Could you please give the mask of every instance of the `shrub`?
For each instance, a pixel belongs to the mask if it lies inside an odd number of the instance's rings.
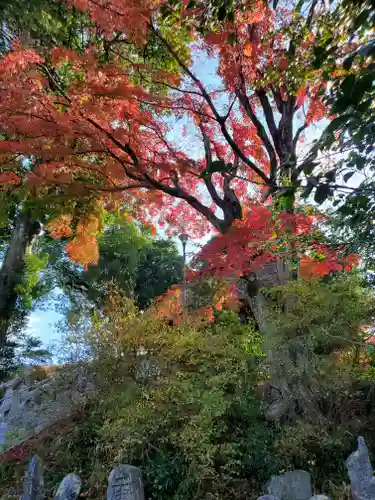
[[[195,328],[185,325],[171,326],[154,318],[133,316],[126,305],[127,311],[119,322],[111,315],[111,325],[107,325],[107,335],[117,342],[116,351],[125,362],[112,371],[111,378],[119,381],[118,368],[123,378],[128,380],[126,390],[114,390],[110,399],[106,398],[106,419],[101,431],[102,453],[112,462],[122,461],[142,466],[150,498],[246,498],[252,488],[257,490],[272,472],[277,470],[277,459],[273,443],[275,429],[262,420],[262,404],[255,391],[257,384],[258,368],[264,359],[260,346],[262,339],[250,325],[242,325],[235,314],[229,311],[218,312],[214,324]],[[158,366],[157,374],[144,385],[129,380],[137,373],[137,354],[142,349]],[[127,313],[129,318],[125,325],[122,321]],[[111,363],[105,361],[106,368]]]
[[[347,479],[344,461],[355,447],[355,438],[373,418],[372,404],[369,409],[354,392],[355,381],[372,386],[369,376],[372,366],[358,365],[366,335],[364,327],[373,314],[373,297],[356,278],[339,276],[326,283],[298,281],[271,291],[267,339],[263,339],[253,325],[240,323],[237,313],[226,310],[216,311],[213,324],[201,324],[190,322],[174,325],[157,318],[152,311],[139,314],[134,303],[111,290],[103,313],[93,317],[89,331],[71,336],[89,355],[89,365],[96,380],[97,391],[92,401],[63,427],[39,438],[33,449],[44,459],[47,489],[51,494],[65,473],[74,472],[82,476],[86,498],[95,499],[104,496],[109,471],[120,462],[140,466],[144,474],[147,498],[185,500],[245,499],[258,496],[271,475],[287,469],[302,468],[311,471],[316,488],[337,498],[346,496],[342,485]],[[257,387],[269,377],[269,368],[263,349],[264,345],[278,355],[280,373],[290,384],[303,382],[315,398],[320,411],[316,419],[307,419],[304,413],[296,413],[295,420],[271,424],[264,419],[264,406]],[[16,466],[13,477],[7,465],[0,469],[4,482],[4,488],[20,475]],[[300,348],[306,363],[301,364],[290,362],[290,354],[296,347]],[[367,434],[369,447],[373,449],[375,432],[370,426]]]
[[[218,312],[214,324],[195,327],[185,325],[171,326],[149,314],[139,315],[132,303],[113,293],[107,305],[105,318],[95,324],[86,340],[93,357],[91,367],[96,376],[98,391],[95,399],[60,432],[55,427],[53,434],[42,436],[33,448],[44,460],[47,489],[51,494],[66,472],[75,472],[82,477],[86,498],[98,498],[104,495],[108,473],[112,467],[121,462],[140,466],[143,470],[148,499],[244,499],[257,494],[270,475],[278,470],[278,459],[274,445],[277,428],[262,419],[263,408],[257,389],[259,368],[263,365],[264,357],[260,346],[262,339],[251,326],[241,324],[236,314],[229,311]],[[151,376],[138,376],[150,360],[156,367]]]

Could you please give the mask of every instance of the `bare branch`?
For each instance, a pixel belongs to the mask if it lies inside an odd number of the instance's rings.
[[[41,63],[37,63],[37,67],[38,65],[45,73],[46,74],[50,84],[51,90],[55,90],[52,88],[55,87],[56,89],[60,94],[69,104],[71,103],[71,99],[70,99],[62,88],[60,84],[56,79],[49,69],[45,64]]]
[[[169,43],[153,26],[149,26],[166,47],[167,49],[175,59],[183,70],[195,83],[200,90],[203,96],[213,113],[215,119],[219,124],[224,137],[236,155],[260,177],[264,180],[264,182],[269,184],[270,180],[267,175],[250,160],[237,145],[231,136],[225,124],[225,119],[218,112],[210,96],[201,82],[181,59],[173,48]]]
[[[230,105],[228,109],[228,111],[224,117],[224,121],[225,123],[228,118],[237,99],[237,96],[236,96]]]
[[[312,21],[315,9],[318,2],[318,0],[312,0],[312,2],[307,18],[306,24],[308,28],[310,28]]]
[[[246,94],[242,91],[237,91],[237,94],[241,103],[250,119],[257,129],[257,133],[259,137],[262,141],[267,151],[270,161],[271,171],[271,175],[269,180],[273,183],[276,178],[277,167],[278,163],[277,160],[276,153],[271,142],[263,125],[257,117],[251,106],[250,102]]]
[[[204,181],[207,189],[212,199],[220,208],[224,209],[224,201],[220,197],[216,190],[215,186],[212,182],[212,174],[209,173],[210,166],[212,162],[211,146],[210,145],[209,139],[204,130],[203,126],[200,125],[200,128],[203,138],[204,147],[205,151],[206,167],[208,174],[204,177]]]
[[[300,135],[308,126],[307,122],[306,122],[298,128],[296,132],[295,136],[293,140],[293,150],[295,153],[296,148]]]

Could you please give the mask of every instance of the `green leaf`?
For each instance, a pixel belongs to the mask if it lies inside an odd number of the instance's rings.
[[[218,19],[219,21],[223,21],[226,17],[227,14],[226,11],[225,5],[221,5],[219,9],[218,10]]]
[[[343,175],[343,179],[345,183],[346,182],[353,176],[355,172],[354,171],[350,171]]]
[[[355,20],[353,24],[353,30],[357,30],[360,26],[363,26],[366,22],[372,11],[372,9],[365,9],[365,10],[361,12],[361,13]]]
[[[227,41],[229,44],[233,45],[236,40],[236,36],[235,33],[232,33],[228,36]]]
[[[348,116],[344,114],[337,117],[329,123],[329,124],[324,131],[324,135],[329,135],[340,128],[347,122],[349,118]]]
[[[363,170],[366,164],[366,158],[365,158],[361,156],[357,155],[355,159],[355,163],[358,170]]]
[[[356,78],[355,75],[351,74],[344,79],[340,86],[341,89],[344,94],[346,94],[351,95],[353,91],[353,86],[355,82]]]
[[[325,173],[325,175],[326,179],[330,182],[335,182],[336,178],[336,169],[333,169]]]
[[[317,46],[313,48],[314,52],[315,59],[312,63],[313,67],[317,69],[321,67],[323,62],[326,58],[327,52],[325,47],[319,46]]]
[[[307,175],[310,175],[313,171],[314,169],[317,164],[313,162],[312,162],[308,164],[303,168],[303,172]]]
[[[347,72],[351,67],[355,58],[355,55],[351,55],[345,59],[343,63],[343,67]]]
[[[228,11],[227,17],[228,21],[233,22],[235,21],[235,14],[233,10],[232,9],[229,13]]]
[[[350,106],[352,102],[351,97],[353,96],[344,95],[337,99],[333,105],[332,110],[333,114],[338,113],[340,113],[346,111],[349,106],[350,108]]]
[[[365,93],[371,89],[372,89],[374,80],[374,75],[372,71],[371,73],[364,75],[361,79],[356,81],[350,95],[351,99],[351,103],[355,104],[359,103]]]
[[[324,202],[330,194],[331,190],[330,186],[327,184],[320,184],[317,188],[315,194],[314,199],[316,203],[320,204]]]

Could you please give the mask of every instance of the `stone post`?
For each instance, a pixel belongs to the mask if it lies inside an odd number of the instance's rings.
[[[140,469],[134,466],[121,464],[110,472],[109,481],[107,492],[107,500],[145,500],[142,473]]]

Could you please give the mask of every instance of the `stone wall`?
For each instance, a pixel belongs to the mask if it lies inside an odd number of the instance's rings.
[[[93,384],[83,368],[68,368],[57,371],[46,379],[32,383],[28,382],[27,374],[0,384],[0,390],[4,392],[0,403],[0,451],[3,452],[26,441],[54,423],[67,417],[76,409],[83,405],[94,389]]]

